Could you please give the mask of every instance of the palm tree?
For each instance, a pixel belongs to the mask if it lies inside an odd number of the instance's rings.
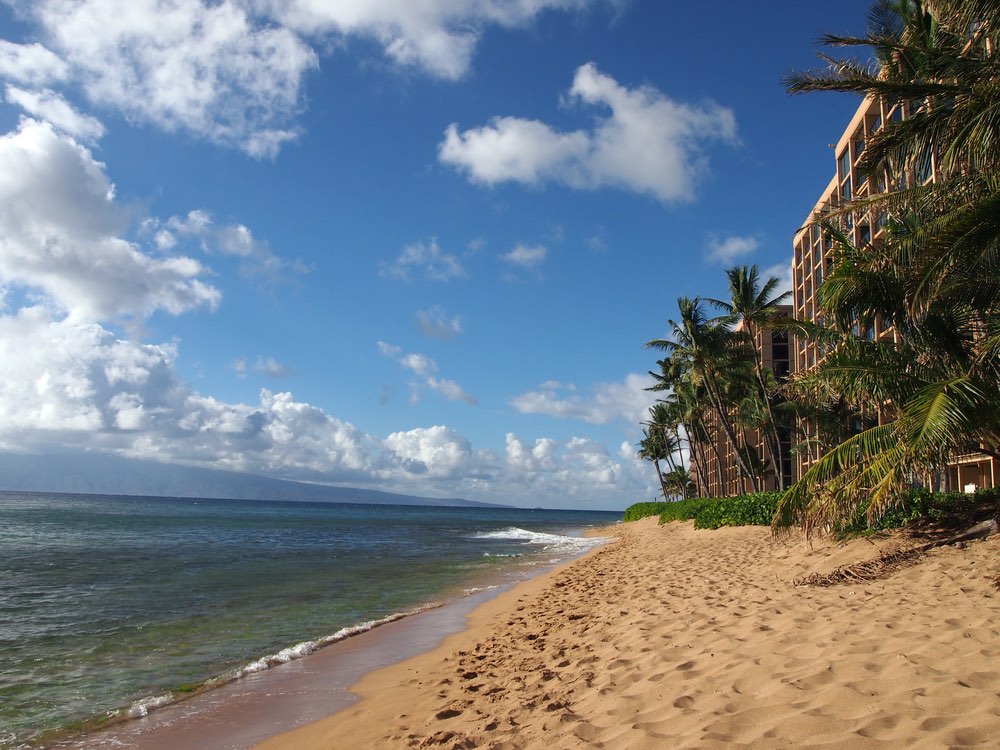
[[[784,525],[802,519],[808,528],[841,520],[864,501],[870,517],[877,517],[899,499],[901,489],[945,465],[952,454],[969,451],[971,446],[999,458],[996,447],[1000,442],[1000,358],[993,342],[1000,323],[1000,309],[993,311],[984,330],[979,314],[956,298],[938,299],[918,321],[908,315],[905,294],[909,269],[887,264],[883,255],[854,247],[840,234],[836,268],[820,290],[821,310],[831,321],[830,327],[801,326],[802,332],[827,346],[826,356],[816,368],[796,376],[793,383],[799,394],[809,394],[815,404],[840,399],[860,421],[859,429],[823,455],[779,503],[779,519]],[[853,334],[853,321],[879,318],[895,321],[898,337],[871,341]],[[895,241],[894,231],[906,231],[906,222],[891,225],[887,245]],[[878,424],[878,412],[895,419]]]
[[[679,468],[684,468],[682,450],[683,442],[687,442],[690,469],[698,479],[697,483],[698,489],[707,490],[708,486],[707,464],[709,447],[708,433],[704,425],[705,409],[704,389],[694,385],[682,370],[675,368],[669,360],[659,360],[660,372],[649,372],[656,382],[648,390],[666,393],[655,405],[664,417],[655,417],[666,424],[671,424],[681,460]],[[721,457],[717,456],[720,475],[722,471]]]
[[[772,328],[780,314],[780,306],[791,294],[790,290],[773,297],[780,280],[772,275],[762,286],[757,264],[750,267],[743,265],[726,270],[729,283],[730,301],[708,299],[711,303],[723,310],[736,326],[736,333],[744,339],[745,347],[752,361],[758,396],[766,414],[766,423],[761,431],[775,472],[776,487],[785,490],[782,470],[782,444],[775,412],[777,395],[774,383],[769,381],[762,360],[762,354],[757,344],[759,334],[766,329]]]
[[[666,486],[670,491],[671,495],[684,499],[688,498],[693,487],[693,483],[689,472],[681,467],[676,467],[664,476],[664,481]]]
[[[660,462],[665,460],[672,472],[678,468],[675,463],[673,457],[679,450],[679,444],[673,433],[675,426],[672,422],[672,415],[664,403],[658,403],[649,409],[650,420],[646,423],[643,432],[644,437],[640,444],[639,457],[651,461],[654,465],[664,498],[668,499],[669,492],[664,473],[661,469]]]
[[[1000,252],[1000,55],[996,54],[1000,40],[1000,2],[989,0],[879,0],[872,9],[869,34],[859,38],[828,35],[822,41],[832,47],[871,47],[878,63],[871,68],[855,61],[828,58],[829,70],[789,76],[786,82],[791,93],[822,90],[847,91],[871,95],[892,102],[908,102],[908,118],[888,123],[866,144],[861,166],[871,177],[902,176],[933,159],[935,179],[930,185],[911,184],[867,200],[892,214],[908,204],[922,206],[921,223],[893,246],[893,263],[910,267],[912,286],[907,295],[908,314],[917,319],[926,314],[936,297],[958,293],[980,310],[994,308],[1000,295],[1000,277],[996,274]]]
[[[727,388],[733,381],[742,361],[735,353],[731,333],[722,321],[706,318],[700,298],[679,297],[678,302],[680,321],[669,320],[672,339],[652,339],[644,346],[668,352],[668,359],[661,362],[661,369],[671,367],[686,375],[695,386],[703,387],[717,421],[735,455],[741,473],[756,493],[759,489],[757,478],[747,459],[744,449],[737,435],[730,413],[730,407],[734,402],[726,393]]]
[[[882,0],[873,7],[869,34],[860,38],[828,36],[823,41],[832,47],[872,47],[878,64],[872,69],[854,61],[828,58],[830,70],[793,76],[787,81],[791,92],[822,90],[853,91],[907,104],[908,118],[887,124],[866,145],[861,165],[872,178],[908,176],[932,159],[935,179],[929,184],[911,183],[842,208],[841,213],[871,207],[890,216],[885,243],[856,247],[843,235],[837,236],[837,265],[820,290],[823,311],[832,325],[812,327],[810,334],[829,348],[819,368],[798,378],[798,386],[828,398],[842,399],[861,416],[883,410],[895,419],[865,427],[824,454],[782,499],[776,523],[787,524],[800,519],[808,526],[844,518],[865,502],[870,516],[878,516],[898,498],[902,488],[973,446],[997,458],[1000,441],[1000,57],[996,53],[1000,32],[1000,3],[993,0]],[[849,335],[852,322],[867,324],[878,316],[892,323],[897,334],[894,341],[868,341]],[[823,227],[836,236],[835,222]]]

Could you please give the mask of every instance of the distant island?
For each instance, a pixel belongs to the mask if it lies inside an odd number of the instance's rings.
[[[370,489],[314,484],[211,469],[164,464],[95,453],[79,452],[49,455],[0,453],[0,491],[17,491],[232,499],[410,505],[449,507],[506,507],[501,505],[454,498],[433,498],[391,493]]]

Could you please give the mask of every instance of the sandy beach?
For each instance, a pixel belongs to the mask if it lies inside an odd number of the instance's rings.
[[[654,518],[614,527],[614,541],[581,559],[521,585],[476,609],[467,628],[431,652],[369,674],[354,689],[364,700],[332,716],[260,743],[258,750],[325,750],[421,747],[466,748],[779,748],[783,747],[892,748],[996,747],[1000,733],[1000,596],[993,582],[1000,573],[998,538],[935,549],[881,579],[826,586],[795,586],[802,577],[877,557],[881,550],[902,544],[899,538],[806,544],[798,538],[776,542],[764,527],[697,531],[688,523],[659,526]]]

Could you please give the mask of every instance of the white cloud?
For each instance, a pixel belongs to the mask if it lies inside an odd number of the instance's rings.
[[[45,86],[64,81],[69,77],[70,69],[66,62],[50,50],[38,43],[23,45],[0,39],[0,78],[5,78],[30,86]]]
[[[449,428],[442,426],[434,426],[429,428],[420,428],[404,432],[396,432],[389,435],[385,441],[386,445],[399,460],[405,471],[418,475],[429,475],[434,478],[457,477],[467,473],[476,465],[477,459],[468,441]]]
[[[424,334],[432,338],[447,340],[453,339],[462,332],[461,318],[457,316],[449,316],[441,306],[435,306],[426,310],[418,311],[417,320],[420,328]]]
[[[182,240],[195,242],[203,252],[240,258],[240,273],[245,278],[264,283],[276,283],[284,281],[290,276],[308,273],[310,269],[299,260],[287,260],[275,255],[267,242],[255,238],[249,228],[241,224],[216,225],[210,212],[203,209],[194,209],[185,216],[174,216],[163,222],[148,218],[143,225],[144,232],[152,237],[158,248],[165,250],[174,248]]]
[[[411,494],[460,497],[526,505],[619,506],[655,494],[651,472],[624,457],[615,457],[595,441],[580,437],[559,441],[542,436],[528,442],[509,433],[503,457],[476,446],[454,429],[441,425],[396,432],[380,439],[285,392],[260,391],[258,403],[228,403],[200,394],[179,379],[176,370],[177,346],[122,340],[96,323],[55,319],[45,308],[35,307],[0,316],[0,450],[40,453],[84,449],[161,462],[245,472],[301,480],[364,485]]]
[[[388,358],[393,359],[401,366],[420,378],[426,387],[441,394],[451,401],[461,401],[473,405],[477,404],[477,399],[465,391],[459,384],[452,380],[438,378],[437,374],[439,369],[437,363],[431,358],[419,353],[405,353],[397,346],[379,340],[377,346],[382,354]],[[411,400],[415,402],[420,400],[420,393],[415,382],[411,386]]]
[[[215,307],[221,298],[219,291],[201,279],[208,272],[198,261],[184,256],[152,257],[122,236],[127,224],[125,211],[115,201],[114,188],[104,172],[104,165],[94,160],[89,150],[57,132],[48,124],[24,118],[16,131],[0,136],[0,283],[21,285],[42,292],[58,308],[76,318],[99,320],[120,316],[144,317],[159,309],[176,315],[200,306]]]
[[[554,417],[579,420],[591,424],[605,424],[618,420],[631,424],[638,424],[649,407],[655,400],[654,395],[645,390],[653,383],[648,375],[628,374],[622,382],[598,384],[586,393],[580,393],[575,386],[550,381],[541,385],[538,390],[516,396],[509,402],[518,412],[530,414],[541,414]]]
[[[183,0],[131,0],[125,4],[111,0],[34,0],[21,4],[26,21],[36,23],[43,44],[20,45],[0,40],[0,76],[27,86],[77,85],[94,107],[117,110],[130,119],[171,131],[184,131],[218,144],[239,148],[254,157],[274,157],[285,143],[299,136],[295,120],[302,106],[304,77],[319,66],[313,46],[336,50],[344,39],[358,37],[375,41],[392,63],[453,81],[466,75],[481,35],[488,26],[524,27],[549,10],[571,11],[614,0],[478,0],[470,3],[453,0],[367,0],[363,2],[329,2],[325,0]]]
[[[250,15],[243,4],[234,0],[206,3],[199,0],[176,0],[166,3],[155,0],[131,0],[126,4],[107,1],[39,0],[30,6],[30,14],[44,30],[47,49],[31,51],[33,56],[47,62],[52,77],[73,78],[95,106],[119,110],[133,120],[153,124],[168,131],[183,130],[216,143],[235,146],[256,157],[274,157],[282,143],[295,137],[297,131],[290,123],[300,106],[300,93],[303,76],[318,65],[316,53],[294,32]],[[56,61],[64,61],[68,69],[60,67]]]
[[[606,492],[617,484],[623,473],[623,468],[602,445],[590,439],[574,437],[562,443],[549,438],[539,438],[530,446],[511,432],[506,435],[505,466],[508,481],[529,487],[547,495],[562,486],[565,493],[570,487],[587,486],[594,488],[602,488]]]
[[[509,252],[501,256],[502,260],[510,264],[527,269],[531,269],[535,268],[543,263],[547,256],[547,248],[543,246],[527,246],[522,244],[518,244]]]
[[[574,10],[595,4],[596,0],[479,0],[471,3],[460,0],[366,0],[362,2],[329,2],[325,0],[268,0],[265,5],[273,16],[289,27],[310,35],[322,34],[355,35],[371,38],[378,42],[387,56],[400,65],[419,67],[438,77],[455,80],[468,73],[474,51],[484,28],[489,24],[512,28],[526,25],[546,10]]]
[[[466,273],[458,258],[441,250],[435,237],[428,243],[421,241],[406,246],[398,258],[392,263],[382,263],[379,270],[382,275],[409,282],[414,275],[418,274],[429,280],[444,281],[464,277]]]
[[[508,180],[535,186],[550,181],[581,189],[614,187],[652,196],[666,203],[693,199],[696,179],[708,168],[701,144],[709,140],[736,141],[736,123],[732,111],[710,101],[696,106],[677,102],[652,87],[629,89],[599,71],[592,62],[578,68],[568,97],[571,102],[610,109],[610,114],[598,119],[592,130],[562,133],[539,121],[510,117],[494,118],[488,125],[461,132],[455,123],[447,128],[444,141],[439,145],[439,159],[467,174],[471,180],[491,186]]]
[[[446,379],[440,379],[434,376],[429,376],[426,382],[429,387],[445,396],[448,400],[455,401],[462,401],[471,405],[475,405],[479,402],[475,397],[467,393],[459,384],[452,380]]]
[[[20,107],[34,117],[47,121],[64,133],[87,142],[98,141],[105,133],[105,128],[96,118],[81,114],[60,95],[50,90],[29,91],[9,85],[5,88],[7,101]]]
[[[401,356],[398,360],[400,365],[418,375],[428,375],[437,371],[437,364],[431,359],[422,354],[416,353],[411,353]]]
[[[741,257],[754,253],[758,248],[758,242],[754,237],[729,236],[721,239],[717,236],[711,235],[706,242],[706,258],[710,261],[725,264],[729,264]]]
[[[768,267],[761,272],[760,276],[765,281],[773,276],[778,278],[780,282],[773,292],[775,296],[788,292],[792,292],[794,288],[792,266],[791,262],[788,262]]]
[[[239,377],[244,378],[252,371],[273,379],[279,379],[291,376],[294,372],[293,368],[287,365],[281,363],[271,357],[266,358],[259,355],[256,359],[253,364],[249,364],[245,358],[239,358],[232,363],[232,367]]]

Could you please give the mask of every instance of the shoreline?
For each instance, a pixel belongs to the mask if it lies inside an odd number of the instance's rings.
[[[464,630],[470,613],[511,589],[552,572],[594,551],[592,547],[555,563],[521,570],[508,568],[489,579],[478,579],[474,588],[373,623],[365,623],[363,629],[343,628],[353,633],[321,639],[314,650],[287,660],[275,661],[259,671],[248,668],[256,662],[234,670],[239,675],[213,677],[192,694],[158,705],[155,698],[133,702],[131,711],[139,703],[149,703],[147,715],[115,717],[108,725],[48,740],[39,747],[87,750],[126,746],[138,750],[220,750],[246,750],[262,740],[326,717],[360,700],[350,687],[368,673],[433,650],[447,637]],[[582,530],[578,537],[610,537],[611,526]],[[294,651],[304,644],[297,644],[278,653]]]
[[[841,545],[819,540],[811,550],[799,540],[776,541],[759,526],[696,532],[690,523],[658,526],[654,518],[613,527],[617,541],[514,587],[476,608],[465,628],[431,651],[369,673],[351,688],[362,700],[316,722],[262,741],[253,750],[334,750],[417,747],[520,749],[549,748],[776,747],[883,748],[992,746],[1000,732],[1000,631],[1000,595],[995,588],[1000,538],[931,551],[917,563],[881,579],[827,587],[795,587],[792,581],[874,557],[900,541],[898,535],[880,540],[860,539]]]

